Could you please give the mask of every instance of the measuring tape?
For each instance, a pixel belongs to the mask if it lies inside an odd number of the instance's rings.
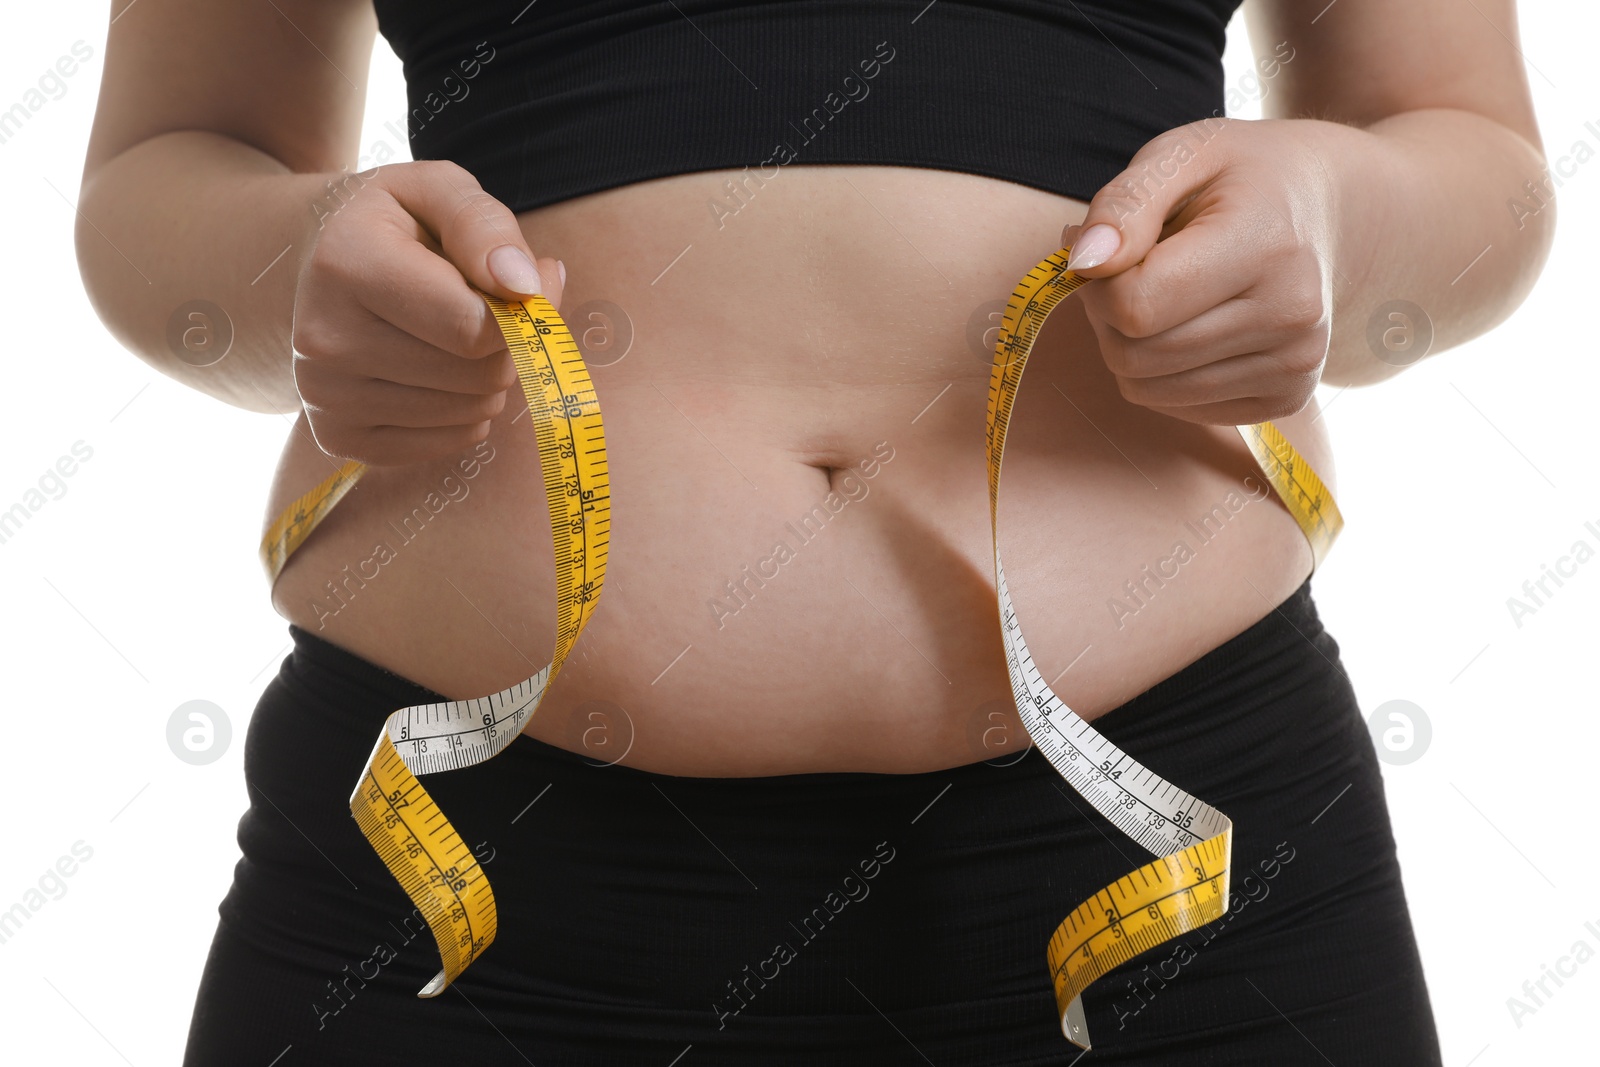
[[[1232,825],[1226,815],[1145,768],[1072,712],[1044,681],[1024,641],[1002,568],[997,531],[997,509],[1001,464],[1011,412],[1032,345],[1052,309],[1086,281],[1067,269],[1068,248],[1042,260],[1023,278],[1006,306],[996,343],[987,404],[986,439],[995,574],[1003,642],[1014,697],[1022,722],[1036,746],[1074,789],[1122,832],[1159,857],[1086,899],[1061,922],[1048,942],[1047,957],[1064,1035],[1083,1050],[1091,1047],[1081,996],[1092,982],[1134,956],[1219,917],[1227,911]],[[1321,562],[1343,524],[1329,489],[1275,426],[1268,422],[1238,428],[1261,469],[1310,542],[1314,568]]]
[[[473,854],[415,776],[419,774],[464,768],[485,761],[508,747],[534,712],[593,611],[602,589],[609,535],[609,484],[600,408],[578,348],[558,313],[541,295],[514,305],[485,296],[514,359],[536,436],[550,518],[556,568],[557,634],[552,661],[530,679],[488,697],[402,708],[389,716],[351,797],[349,806],[362,832],[427,921],[440,953],[443,968],[418,994],[436,997],[490,945],[498,927],[493,890]],[[260,547],[263,562],[273,582],[290,556],[359,480],[365,466],[351,461],[287,508],[270,526]]]
[[[440,952],[443,969],[418,994],[435,997],[493,941],[497,920],[493,892],[474,856],[414,776],[481,763],[509,746],[536,709],[593,610],[603,583],[609,524],[608,482],[600,408],[576,344],[555,309],[540,295],[513,305],[486,296],[516,362],[537,439],[555,550],[558,628],[553,660],[532,678],[490,697],[400,709],[390,716],[351,798],[351,810],[364,834],[429,923]],[[994,352],[987,405],[986,444],[998,607],[1010,679],[1019,714],[1035,745],[1074,789],[1123,832],[1159,857],[1085,900],[1064,919],[1049,940],[1047,955],[1064,1036],[1085,1050],[1090,1046],[1080,994],[1097,978],[1134,956],[1226,913],[1232,824],[1224,814],[1150,772],[1096,732],[1050,691],[1024,642],[1001,565],[997,534],[999,475],[1010,414],[1032,344],[1052,309],[1085,281],[1066,268],[1067,248],[1029,270],[1006,306]],[[1239,429],[1258,464],[1306,535],[1316,568],[1343,524],[1327,486],[1269,421]],[[288,559],[361,476],[363,465],[351,461],[291,505],[270,525],[260,549],[273,582]]]

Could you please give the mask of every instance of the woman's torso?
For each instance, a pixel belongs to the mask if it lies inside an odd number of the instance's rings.
[[[1082,219],[1084,203],[1024,186],[957,172],[905,167],[792,165],[747,192],[742,209],[718,220],[707,203],[727,203],[726,170],[676,175],[566,201],[519,215],[531,248],[568,266],[562,311],[577,334],[603,325],[576,312],[601,300],[626,314],[632,343],[619,361],[620,335],[590,334],[591,371],[605,420],[613,513],[605,588],[594,616],[525,732],[570,750],[667,774],[738,776],[837,770],[914,772],[975,762],[1027,744],[1012,707],[995,601],[983,439],[990,356],[979,334],[1029,267],[1058,247],[1062,226]],[[1310,573],[1311,554],[1295,522],[1269,491],[1235,428],[1184,423],[1123,401],[1076,299],[1058,307],[1032,351],[1008,437],[1000,502],[1000,542],[1023,630],[1042,673],[1071,708],[1092,721],[1250,625],[1287,597]],[[483,696],[523,680],[549,661],[555,633],[553,555],[536,447],[521,398],[514,395],[477,452],[405,468],[373,468],[290,561],[272,593],[281,615],[358,655],[455,699]],[[269,502],[269,518],[330,472],[301,421],[289,441]],[[1331,457],[1315,403],[1277,424],[1332,487]]]

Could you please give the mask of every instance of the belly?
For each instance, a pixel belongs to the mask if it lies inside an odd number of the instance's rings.
[[[566,749],[667,774],[738,776],[829,770],[917,772],[970,763],[1027,745],[1011,700],[996,611],[983,439],[992,325],[1016,282],[1086,210],[1081,202],[979,176],[915,168],[788,166],[730,213],[725,171],[674,176],[568,201],[520,217],[531,247],[568,265],[562,313],[585,341],[605,421],[612,496],[610,557],[600,606],[525,732]],[[1086,720],[1117,706],[1264,617],[1310,573],[1310,553],[1294,521],[1267,488],[1235,429],[1186,424],[1123,401],[1076,300],[1054,312],[1031,357],[1008,436],[998,535],[1024,634],[1046,680]],[[325,639],[456,700],[487,695],[523,680],[549,661],[555,634],[553,561],[540,472],[525,405],[511,402],[477,451],[408,468],[374,468],[291,560],[272,593],[279,613]],[[268,516],[326,475],[329,464],[298,425],[280,465]],[[1331,484],[1331,459],[1314,405],[1277,424]]]

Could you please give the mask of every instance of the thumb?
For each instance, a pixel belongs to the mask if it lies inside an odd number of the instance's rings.
[[[1142,261],[1160,239],[1165,224],[1197,190],[1210,181],[1222,167],[1221,151],[1198,152],[1196,145],[1205,143],[1198,131],[1186,126],[1163,133],[1143,146],[1122,173],[1098,190],[1081,223],[1063,229],[1063,245],[1072,245],[1067,268],[1090,279],[1116,275]]]

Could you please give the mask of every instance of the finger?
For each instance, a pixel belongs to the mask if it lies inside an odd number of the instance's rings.
[[[483,190],[474,176],[459,165],[445,161],[433,161],[401,170],[388,185],[391,195],[438,239],[445,257],[477,289],[508,301],[545,291],[546,279],[542,277],[514,214],[505,205]]]
[[[412,219],[394,231],[364,244],[365,259],[339,266],[360,309],[435,348],[465,359],[481,359],[506,348],[505,340],[483,296],[472,289],[453,265],[420,242],[420,224]],[[350,308],[348,316],[333,308],[342,328],[352,333],[365,332],[370,319],[357,308]]]
[[[567,277],[565,265],[554,257],[538,257],[535,261],[542,282],[540,295],[555,307],[558,313],[561,307]],[[434,235],[414,219],[410,219],[410,227],[406,232],[412,235],[413,239],[424,245],[439,258],[448,260],[442,246]],[[507,301],[514,303],[522,298]]]
[[[1207,405],[1169,408],[1150,406],[1152,411],[1188,422],[1202,425],[1243,426],[1287,418],[1305,409],[1310,397],[1305,398],[1249,396],[1233,400]]]
[[[468,359],[478,359],[507,350],[504,336],[483,296],[468,285],[457,268],[427,245],[434,243],[414,219],[406,228],[374,243],[375,251],[367,262],[346,265],[358,302],[371,314],[438,349]],[[540,261],[557,280],[545,296],[559,310],[565,282],[553,258]]]
[[[1237,297],[1260,284],[1259,266],[1238,256],[1236,250],[1252,243],[1249,220],[1219,204],[1195,217],[1187,226],[1152,248],[1143,261],[1118,274],[1080,290],[1087,311],[1129,337],[1150,338],[1189,322]]]
[[[360,416],[366,428],[385,426],[416,429],[472,425],[492,419],[505,407],[508,393],[504,392],[477,395],[444,392],[383,381],[372,380],[363,384]],[[328,410],[318,404],[310,403],[307,410],[314,416]]]
[[[481,359],[465,359],[454,353],[441,349],[362,309],[356,309],[361,319],[350,324],[344,345],[350,352],[334,362],[338,370],[348,375],[451,393],[482,394],[500,392],[515,386],[518,380],[514,361],[502,340],[497,351]],[[324,355],[323,363],[331,361]]]
[[[1263,382],[1274,383],[1273,393],[1286,395],[1303,391],[1306,396],[1315,388],[1317,369],[1304,370],[1298,361],[1288,362],[1283,351],[1248,353],[1215,362],[1202,367],[1171,374],[1141,378],[1117,378],[1117,384],[1124,399],[1141,406],[1159,409],[1213,405],[1262,395]]]
[[[1284,326],[1265,318],[1260,302],[1246,295],[1227,300],[1175,326],[1148,337],[1134,338],[1104,322],[1097,324],[1102,357],[1108,368],[1119,377],[1145,378],[1174,374],[1208,365],[1235,356],[1271,349],[1292,339]]]
[[[1119,175],[1102,187],[1091,200],[1067,266],[1089,278],[1102,278],[1121,273],[1139,262],[1155,247],[1165,222],[1179,210],[1186,199],[1222,172],[1226,161],[1227,119],[1207,119],[1165,132],[1144,145]]]
[[[375,426],[354,436],[350,443],[341,443],[337,451],[331,451],[318,440],[328,454],[356,460],[370,466],[405,466],[458,453],[487,439],[492,425],[488,420],[473,425],[422,429]]]
[[[387,355],[381,380],[402,385],[455,394],[484,395],[503,392],[518,385],[518,372],[511,353],[504,349],[481,360],[463,359],[431,347],[396,330],[396,334],[415,347],[415,351],[402,354],[398,346]]]

